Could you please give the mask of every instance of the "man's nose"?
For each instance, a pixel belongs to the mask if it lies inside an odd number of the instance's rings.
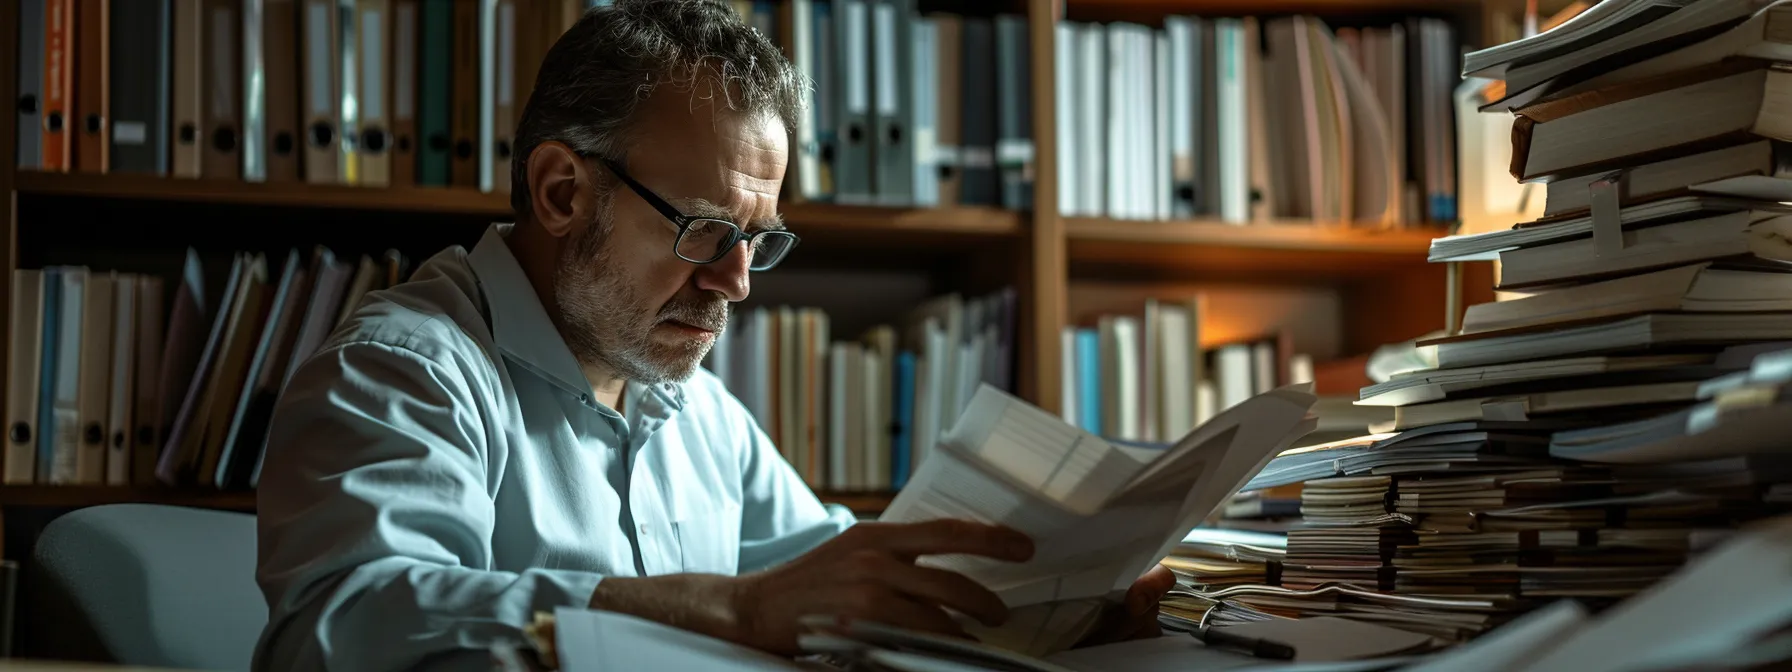
[[[694,280],[698,289],[721,293],[729,302],[738,302],[744,300],[750,292],[749,269],[751,255],[746,241],[741,241],[724,257],[708,264],[700,265],[694,275]]]

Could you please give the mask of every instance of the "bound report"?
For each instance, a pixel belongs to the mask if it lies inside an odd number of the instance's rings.
[[[960,555],[922,557],[921,564],[960,572],[996,592],[1011,609],[1009,622],[993,630],[967,622],[966,627],[983,642],[1029,655],[1045,655],[1071,646],[1088,632],[1107,603],[1123,596],[1130,585],[1235,493],[1272,458],[1316,426],[1309,412],[1317,399],[1305,385],[1279,388],[1238,403],[1166,449],[1115,445],[1066,424],[1057,417],[986,385],[979,389],[960,418],[880,518],[886,522],[913,522],[943,518],[962,518],[1009,526],[1032,537],[1036,555],[1024,564]]]
[[[1739,59],[1619,84],[1521,108],[1513,128],[1512,174],[1521,181],[1578,175],[1704,150],[1733,138],[1792,140],[1792,115],[1786,114],[1792,98],[1792,65]]]

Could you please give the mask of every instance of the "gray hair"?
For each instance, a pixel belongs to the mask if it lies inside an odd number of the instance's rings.
[[[721,109],[747,115],[776,114],[787,129],[792,129],[802,109],[802,93],[810,84],[771,41],[741,20],[734,9],[720,0],[616,0],[614,4],[590,9],[550,48],[540,67],[515,134],[511,166],[512,187],[511,204],[520,220],[533,214],[527,171],[527,158],[542,142],[559,141],[581,155],[620,160],[630,144],[635,112],[640,103],[664,85],[689,90],[693,97],[709,99]]]

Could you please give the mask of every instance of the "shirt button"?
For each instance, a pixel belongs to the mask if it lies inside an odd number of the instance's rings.
[[[638,530],[641,535],[649,535],[649,526],[644,523],[639,525],[638,526]]]

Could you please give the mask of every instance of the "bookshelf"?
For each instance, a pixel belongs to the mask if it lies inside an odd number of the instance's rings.
[[[134,503],[173,505],[243,511],[254,511],[256,506],[256,493],[252,491],[205,491],[179,488],[138,486],[34,486],[7,486],[0,489],[0,507],[21,506],[54,508],[88,506],[103,504]],[[886,493],[838,493],[824,492],[819,494],[827,501],[840,504],[859,513],[876,513],[887,506],[892,496]]]
[[[141,486],[31,486],[0,486],[0,506],[59,508],[125,503],[157,504],[241,511],[254,511],[256,504],[256,493],[252,491],[210,491],[180,488]]]
[[[1433,232],[1418,230],[1375,231],[1349,227],[1350,223],[1326,224],[1275,222],[1245,226],[1198,220],[1157,222],[1082,218],[1065,219],[1070,262],[1077,265],[1123,265],[1147,272],[1239,279],[1303,278],[1318,281],[1375,277],[1422,267]]]
[[[1496,12],[1522,13],[1524,0],[1063,0],[1056,4],[1061,6],[1062,16],[1074,21],[1126,21],[1153,25],[1172,14],[1199,14],[1217,16],[1308,14],[1324,18],[1389,17],[1410,14],[1427,14],[1449,18],[1470,35],[1485,36],[1489,18]]]
[[[1164,245],[1239,250],[1278,250],[1324,252],[1340,259],[1373,256],[1390,257],[1386,261],[1416,253],[1425,253],[1435,233],[1429,230],[1373,230],[1371,225],[1346,222],[1309,222],[1297,220],[1274,220],[1246,225],[1237,225],[1215,220],[1146,221],[1075,217],[1064,219],[1067,237],[1074,242],[1109,242],[1132,245],[1138,249]]]
[[[954,255],[948,261],[883,254],[877,263],[964,267],[960,276],[1017,287],[1016,373],[1018,395],[1053,413],[1061,403],[1060,336],[1072,313],[1067,303],[1071,283],[1089,280],[1145,283],[1192,280],[1335,288],[1342,294],[1348,320],[1343,326],[1345,356],[1360,356],[1381,344],[1410,338],[1443,325],[1444,269],[1424,263],[1424,251],[1437,229],[1378,231],[1346,223],[1256,222],[1243,227],[1209,220],[1143,221],[1059,216],[1055,56],[1058,18],[1159,22],[1167,14],[1260,15],[1309,12],[1321,15],[1427,13],[1454,17],[1471,36],[1487,3],[1475,0],[1025,0],[1024,5],[1029,43],[1031,129],[1034,137],[1032,208],[1026,212],[984,207],[887,208],[786,201],[781,208],[788,225],[804,237],[804,249],[849,250],[867,259],[896,248]],[[501,220],[509,215],[507,196],[457,188],[319,186],[139,176],[20,171],[15,168],[15,115],[0,115],[0,255],[0,300],[10,300],[10,271],[20,265],[22,229],[58,226],[58,221],[19,221],[20,210],[50,213],[85,226],[96,214],[144,203],[165,211],[262,212],[351,215],[371,222],[389,214],[410,221],[437,219],[472,224]],[[0,486],[0,512],[13,507],[68,507],[120,502],[150,502],[244,510],[253,508],[253,493],[126,487]],[[16,100],[17,22],[0,24],[0,100]],[[824,499],[873,514],[888,503],[890,494],[821,493]],[[196,222],[192,225],[254,226],[236,222]],[[1474,289],[1492,284],[1470,280],[1461,284]]]
[[[472,218],[501,219],[510,217],[511,209],[506,195],[461,188],[398,187],[376,188],[330,185],[248,183],[239,181],[177,178],[135,175],[99,175],[18,171],[13,191],[25,198],[47,196],[126,201],[151,201],[189,205],[222,204],[269,208],[448,215]],[[807,234],[864,233],[923,236],[934,242],[982,240],[1017,237],[1022,231],[1022,217],[1013,211],[973,206],[932,209],[886,208],[795,203],[780,209],[787,224]]]
[[[1482,0],[1067,0],[1071,11],[1088,10],[1124,10],[1155,13],[1160,16],[1171,13],[1201,12],[1220,15],[1250,13],[1311,13],[1315,14],[1358,13],[1375,13],[1429,11],[1457,12],[1478,11]]]

